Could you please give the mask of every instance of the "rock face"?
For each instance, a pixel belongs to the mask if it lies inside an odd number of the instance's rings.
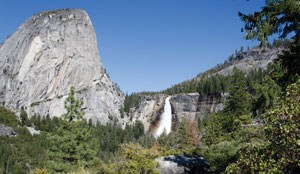
[[[224,96],[204,96],[197,93],[191,93],[187,94],[180,94],[171,96],[170,100],[172,112],[173,127],[184,118],[191,122],[195,122],[199,119],[203,119],[208,113],[213,113],[223,109],[224,107],[224,100],[227,98]],[[153,131],[157,125],[160,120],[160,116],[162,115],[164,106],[164,101],[167,95],[159,94],[160,95],[148,96],[141,96],[141,100],[139,108],[132,108],[130,115],[133,119],[133,121],[138,120],[142,121],[144,125],[144,129],[147,130]]]
[[[119,118],[120,114],[119,109],[123,103],[124,97],[122,93],[113,83],[106,74],[100,59],[96,37],[90,18],[85,11],[76,9],[66,9],[64,10],[49,11],[34,15],[18,28],[4,43],[0,49],[0,102],[7,108],[17,111],[23,106],[26,110],[29,116],[36,114],[43,116],[49,115],[51,117],[56,116],[60,116],[65,112],[64,107],[64,101],[68,94],[71,86],[75,86],[76,97],[83,99],[85,115],[86,119],[90,119],[104,123],[109,122],[111,117]]]
[[[26,127],[29,132],[32,136],[35,135],[39,135],[40,134],[40,130],[37,130],[33,127]]]
[[[191,93],[187,94],[180,94],[176,95],[171,98],[171,102],[173,110],[173,115],[174,113],[180,122],[183,118],[187,119],[191,122],[197,121],[198,119],[202,119],[209,113],[213,113],[223,109],[224,107],[224,101],[227,97],[217,96],[207,96],[201,95],[197,93]]]
[[[160,173],[163,174],[200,174],[205,173],[205,170],[209,167],[209,163],[202,158],[203,157],[195,156],[190,156],[179,155],[175,156],[168,156],[157,158],[156,160],[159,164]]]
[[[11,137],[12,136],[16,136],[17,134],[13,129],[13,128],[6,126],[2,124],[0,124],[0,136],[6,136]]]
[[[163,95],[153,95],[155,96],[147,95],[141,96],[141,100],[138,108],[132,108],[130,114],[129,112],[129,117],[130,117],[133,123],[138,120],[142,122],[144,125],[144,130],[147,131],[150,129],[151,122],[153,122],[155,118],[163,113],[164,101],[164,100],[167,96]]]
[[[235,67],[246,73],[253,69],[257,69],[259,68],[263,69],[267,69],[268,65],[276,59],[278,58],[278,54],[279,54],[285,49],[283,48],[277,47],[279,48],[256,48],[240,53],[237,55],[235,60],[231,62],[224,64],[222,68],[218,70],[218,67],[210,69],[209,71],[215,71],[215,72],[211,74],[217,74],[225,76],[230,75],[232,72],[234,67]],[[202,73],[195,78],[193,78],[197,80],[202,78]]]

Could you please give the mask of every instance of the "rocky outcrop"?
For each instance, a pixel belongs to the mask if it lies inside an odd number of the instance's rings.
[[[0,136],[6,136],[10,137],[18,135],[17,134],[14,130],[13,128],[6,126],[2,124],[0,124]]]
[[[234,67],[235,67],[246,73],[252,70],[253,69],[258,69],[260,68],[265,70],[271,62],[278,58],[278,55],[281,54],[284,49],[285,48],[277,47],[279,48],[274,47],[276,48],[254,48],[244,52],[242,52],[237,55],[236,56],[234,60],[223,64],[224,65],[218,66],[217,66],[207,71],[210,75],[217,74],[221,75],[226,76],[230,75],[233,71]],[[192,79],[196,80],[200,80],[203,78],[203,74],[207,77],[207,73],[201,73],[201,74]]]
[[[40,133],[40,130],[37,130],[33,127],[26,127],[29,132],[32,136],[37,135],[41,134]]]
[[[159,165],[159,169],[161,174],[200,174],[205,173],[205,170],[209,167],[209,163],[199,156],[193,156],[179,155],[175,156],[171,155],[173,156],[168,156],[157,158],[156,161]]]
[[[264,49],[260,48],[256,48],[245,52],[241,53],[237,56],[236,60],[232,62],[225,68],[224,68],[217,72],[217,74],[220,74],[226,76],[230,74],[233,70],[234,66],[235,67],[245,72],[249,72],[251,69],[258,68],[266,69],[269,63],[273,62],[283,50],[282,48],[271,48],[273,49],[267,48]]]
[[[85,118],[104,123],[109,122],[111,117],[120,118],[120,109],[124,99],[122,92],[118,89],[108,77],[105,72],[99,55],[96,37],[90,18],[85,11],[76,9],[68,9],[64,10],[49,11],[34,15],[18,28],[4,43],[0,49],[0,102],[6,107],[18,112],[23,105],[30,117],[36,114],[43,116],[60,116],[65,112],[64,107],[64,102],[69,92],[70,87],[74,85],[76,92],[76,97],[83,99],[84,103]]]

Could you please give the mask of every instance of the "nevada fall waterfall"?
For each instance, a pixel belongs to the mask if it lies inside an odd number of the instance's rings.
[[[156,131],[153,132],[155,138],[157,138],[161,135],[162,135],[165,130],[166,135],[167,133],[168,135],[171,131],[172,123],[172,113],[170,101],[170,96],[165,99],[164,111],[162,115],[160,116],[160,120],[157,127]]]

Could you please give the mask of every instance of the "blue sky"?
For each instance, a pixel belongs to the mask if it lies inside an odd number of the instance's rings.
[[[247,13],[259,10],[264,4],[264,0],[255,0],[251,1],[241,0],[0,0],[0,21],[1,25],[0,30],[0,41],[4,41],[7,36],[15,31],[17,27],[33,14],[46,10],[50,10],[64,8],[80,8],[87,11],[91,19],[95,29],[98,40],[98,44],[102,61],[112,80],[118,84],[124,92],[155,91],[159,91],[193,77],[199,73],[209,69],[219,63],[224,62],[234,51],[242,46],[255,46],[257,42],[244,40],[243,35],[240,31],[243,25],[236,12],[241,11]]]

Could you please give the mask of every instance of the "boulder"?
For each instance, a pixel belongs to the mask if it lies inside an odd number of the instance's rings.
[[[0,124],[0,136],[5,136],[10,137],[18,135],[17,134],[14,130],[13,128],[6,126],[2,124]]]
[[[162,174],[200,174],[205,173],[205,170],[209,167],[209,163],[202,158],[202,157],[194,155],[171,155],[173,156],[168,156],[157,158],[156,160],[159,164],[159,169],[161,173]]]

